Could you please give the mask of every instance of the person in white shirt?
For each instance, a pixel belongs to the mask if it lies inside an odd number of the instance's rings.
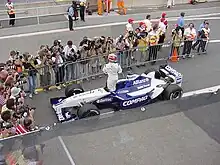
[[[146,26],[146,32],[149,33],[152,29],[151,16],[152,15],[147,15],[145,20],[144,21],[144,22]]]
[[[129,33],[131,30],[133,32],[134,31],[133,26],[134,19],[130,18],[129,20],[128,18],[128,22],[126,26],[126,33]]]
[[[158,31],[159,39],[158,44],[160,44],[159,47],[159,51],[162,47],[163,42],[164,44],[166,30],[166,26],[163,21],[165,20],[160,20],[158,26]]]
[[[118,79],[118,74],[122,73],[122,69],[120,65],[117,62],[117,56],[114,54],[109,54],[108,58],[109,62],[109,63],[106,64],[103,69],[103,72],[108,75],[107,82],[107,91],[108,89],[111,93],[112,92],[116,90],[116,86]]]
[[[196,37],[196,31],[194,27],[194,24],[192,23],[190,23],[188,27],[188,29],[187,27],[184,31],[184,43],[183,52],[182,54],[184,59],[187,55],[187,57],[193,57],[193,55],[191,55],[192,45],[192,44]]]
[[[9,23],[10,26],[14,26],[15,24],[15,17],[14,4],[10,1],[12,0],[8,0],[8,1],[5,6],[6,7],[9,18],[10,18]]]
[[[55,78],[55,82],[57,87],[57,89],[61,89],[60,83],[63,83],[64,81],[64,64],[63,64],[64,62],[62,56],[61,56],[59,51],[58,50],[57,48],[52,55],[52,61],[54,65]]]
[[[67,81],[74,80],[76,77],[76,72],[75,74],[76,69],[76,65],[75,61],[77,60],[77,54],[78,50],[76,46],[75,45],[74,46],[72,41],[68,41],[66,46],[65,46],[63,51],[64,55],[66,61],[70,63],[66,66],[66,72],[65,70],[66,74],[65,81]]]

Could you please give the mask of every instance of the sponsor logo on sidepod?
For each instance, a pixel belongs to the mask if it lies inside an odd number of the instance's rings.
[[[124,107],[133,105],[134,104],[135,104],[148,100],[148,96],[144,96],[142,97],[130,100],[123,102],[123,104],[122,104]]]
[[[95,102],[99,103],[110,102],[112,101],[112,98],[102,98],[104,99],[100,99]]]
[[[135,85],[147,82],[149,81],[149,78],[144,78],[146,79],[138,80],[134,81],[133,84],[134,85]]]

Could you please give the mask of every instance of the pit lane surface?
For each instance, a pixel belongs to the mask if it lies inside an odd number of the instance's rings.
[[[215,94],[205,94],[197,96],[185,98],[179,100],[167,102],[163,102],[146,106],[146,111],[142,112],[139,108],[107,115],[96,118],[92,118],[71,123],[60,125],[54,130],[47,133],[42,133],[42,137],[46,138],[48,136],[53,137],[57,137],[45,142],[44,157],[44,163],[50,165],[54,164],[77,165],[119,165],[144,165],[148,164],[169,165],[209,165],[219,165],[220,157],[220,136],[219,132],[220,120],[219,122],[220,113],[219,109],[220,103],[220,93]],[[66,154],[71,158],[70,159],[64,154]],[[63,143],[60,143],[60,138]]]

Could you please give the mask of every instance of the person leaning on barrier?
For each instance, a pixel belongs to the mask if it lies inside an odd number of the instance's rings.
[[[93,75],[95,75],[91,77],[93,78],[91,79],[95,79],[96,76],[94,76],[98,73],[98,68],[99,58],[97,54],[97,50],[95,44],[95,40],[92,40],[89,45],[89,51],[88,53],[91,58],[89,62],[89,66],[91,66],[91,71],[88,71]]]
[[[206,49],[207,43],[209,40],[210,31],[209,24],[210,23],[206,22],[204,28],[202,28],[200,36],[201,38],[197,51],[198,55],[200,55],[200,47],[201,49],[203,54],[207,53],[206,52]]]
[[[194,25],[195,24],[191,23],[187,26],[189,27],[185,29],[184,32],[184,39],[183,54],[182,52],[183,58],[188,57],[194,57],[191,55],[192,45],[192,44],[195,39],[196,35],[196,31],[194,27]]]
[[[34,59],[34,57],[30,54],[27,52],[23,54],[24,58],[23,64],[26,72],[27,72],[27,76],[29,88],[29,93],[30,91],[29,97],[32,98],[34,94],[39,94],[34,90],[36,89],[37,73],[38,72],[36,68],[34,67],[37,63],[36,59]]]
[[[69,41],[68,41],[66,46],[64,47],[63,52],[65,59],[66,62],[70,64],[68,64],[66,65],[65,70],[66,75],[65,76],[65,81],[70,81],[75,79],[76,77],[77,72],[76,63],[74,63],[77,59],[77,54],[78,50],[76,46],[75,46],[71,40]]]
[[[88,42],[88,45],[85,41],[83,45],[82,43],[81,46],[79,48],[79,58],[78,69],[80,72],[79,79],[84,79],[88,80],[89,74],[89,60],[90,62],[89,58],[91,57],[91,53],[90,55],[89,52],[91,46],[90,44],[92,43]]]
[[[64,81],[64,61],[59,50],[59,48],[55,47],[54,46],[52,53],[53,51],[52,56],[53,67],[55,74],[55,83],[58,90],[62,89],[61,88],[61,83],[65,82]]]
[[[158,39],[159,41],[158,32],[158,24],[155,24],[153,27],[152,31],[149,33],[147,39],[149,47],[149,54],[148,61],[152,61],[153,60],[152,64],[154,64],[156,62],[158,51]]]
[[[45,46],[41,46],[41,48],[39,52],[38,53],[38,57],[36,57],[37,65],[36,64],[36,69],[38,69],[38,72],[40,76],[40,84],[43,88],[44,86],[44,90],[49,90],[49,85],[51,85],[51,80],[53,72],[52,69],[52,65],[51,54],[47,47]]]
[[[117,55],[118,63],[123,67],[125,63],[125,57],[124,53],[125,49],[125,40],[123,35],[119,35],[121,36],[117,37],[115,41],[116,45],[116,49],[117,53],[116,51]]]
[[[171,54],[175,48],[176,49],[179,56],[180,52],[180,46],[182,42],[183,38],[182,37],[182,32],[179,26],[176,27],[176,28],[172,30],[172,41]]]
[[[106,40],[106,53],[109,54],[115,52],[116,50],[115,42],[113,38],[109,37],[107,37]]]
[[[102,68],[102,66],[106,63],[107,59],[106,55],[107,53],[106,37],[102,36],[97,38],[95,36],[94,40],[95,38],[95,48],[97,52],[98,60],[98,72],[101,72]],[[98,76],[101,78],[101,75]]]

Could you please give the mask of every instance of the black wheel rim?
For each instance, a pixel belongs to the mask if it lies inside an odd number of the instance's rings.
[[[182,93],[181,91],[178,91],[171,93],[170,98],[170,100],[175,100],[180,98]]]
[[[90,110],[88,114],[87,113],[86,117],[90,117],[99,115],[99,112],[96,110]]]
[[[82,93],[84,91],[81,89],[74,89],[72,93],[72,95],[74,95]]]

